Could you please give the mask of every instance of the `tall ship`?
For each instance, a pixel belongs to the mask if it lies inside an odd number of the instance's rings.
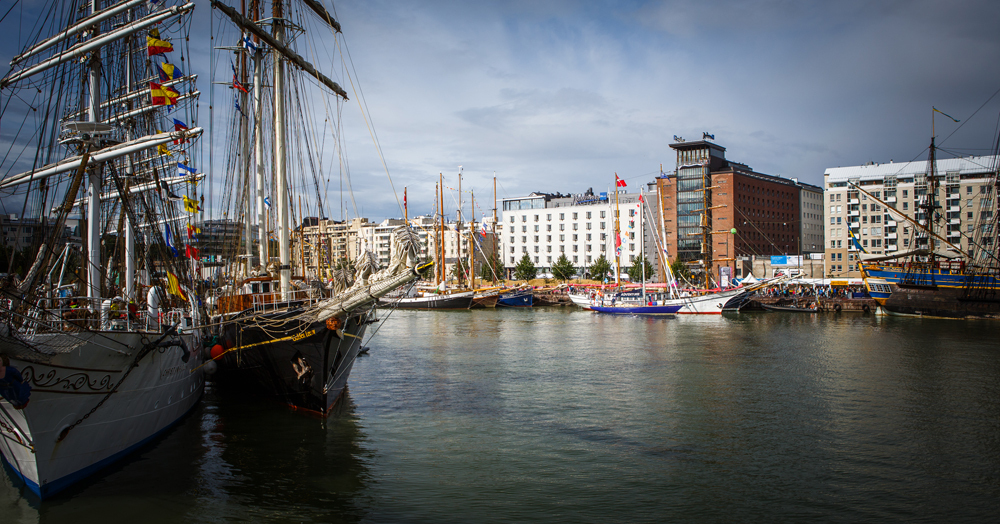
[[[999,141],[994,147],[994,155],[980,158],[989,161],[987,182],[977,188],[980,205],[972,206],[973,199],[967,198],[968,206],[951,205],[952,201],[960,201],[961,178],[951,173],[942,176],[938,171],[937,148],[932,135],[929,151],[924,186],[916,196],[916,220],[865,189],[857,182],[849,182],[850,187],[858,191],[910,225],[917,234],[915,249],[887,256],[871,256],[851,238],[861,255],[858,264],[869,293],[878,304],[880,312],[890,315],[948,318],[1000,318],[1000,252],[995,237],[998,226],[997,187]],[[978,217],[966,232],[957,232],[966,239],[966,249],[952,241],[952,236],[942,236],[942,224],[960,223],[952,214],[964,212],[968,207]],[[941,192],[949,206],[941,206]]]
[[[9,144],[0,170],[7,174],[0,182],[7,206],[16,201],[22,216],[7,225],[18,231],[14,254],[5,251],[5,259],[14,261],[0,286],[0,452],[14,479],[43,500],[119,459],[167,430],[191,410],[203,393],[203,325],[206,318],[194,277],[199,261],[184,255],[184,245],[171,232],[181,231],[194,221],[199,205],[196,143],[203,130],[196,125],[196,76],[185,70],[189,22],[195,3],[131,1],[51,1],[45,6],[24,6],[39,11],[38,33],[28,37],[32,43],[10,61],[11,70],[0,80],[4,141]]]
[[[235,56],[231,62],[233,103],[229,110],[230,123],[221,148],[227,151],[224,216],[240,218],[245,231],[227,245],[210,303],[215,340],[210,356],[219,363],[219,384],[242,384],[271,393],[292,408],[326,416],[342,396],[368,325],[378,321],[374,311],[378,298],[416,279],[419,236],[405,224],[391,233],[391,260],[386,268],[364,242],[357,242],[337,261],[326,245],[314,247],[327,256],[319,266],[308,271],[303,260],[293,260],[291,236],[295,217],[302,223],[303,203],[320,217],[325,216],[323,183],[332,167],[349,165],[341,154],[341,126],[337,122],[349,95],[306,57],[345,48],[340,25],[319,2],[309,0],[293,3],[285,1],[242,3],[240,9],[212,0],[213,14],[219,21],[222,55]],[[299,249],[304,249],[305,237],[299,236]]]

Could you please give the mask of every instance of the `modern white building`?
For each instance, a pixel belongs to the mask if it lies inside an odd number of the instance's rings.
[[[587,268],[603,254],[614,268],[616,257],[615,215],[616,203],[615,193],[595,193],[589,190],[582,194],[570,195],[534,193],[524,197],[504,199],[502,203],[502,232],[499,231],[503,262],[508,276],[512,275],[514,268],[526,253],[539,271],[539,276],[551,276],[551,268],[561,254],[565,254],[572,264],[579,269],[578,275],[583,275]],[[621,273],[625,272],[642,253],[643,238],[646,245],[646,257],[656,269],[657,240],[656,227],[659,221],[657,206],[640,204],[640,198],[645,202],[656,202],[655,182],[641,186],[640,192],[628,192],[626,188],[620,188],[617,199],[621,245]]]
[[[997,156],[979,156],[936,160],[937,195],[930,194],[934,181],[929,179],[927,160],[901,163],[871,163],[860,166],[829,168],[824,172],[826,245],[826,273],[828,277],[861,277],[856,265],[859,251],[852,241],[852,234],[862,249],[873,255],[891,255],[929,247],[929,235],[900,217],[901,213],[932,229],[967,254],[970,249],[970,241],[978,236],[983,245],[990,246],[995,242],[996,231],[976,231],[979,219],[992,219],[998,208],[996,194],[990,190],[992,179],[997,168]],[[921,206],[927,204],[932,197],[938,207],[932,217]],[[955,250],[940,245],[938,251],[944,253]]]

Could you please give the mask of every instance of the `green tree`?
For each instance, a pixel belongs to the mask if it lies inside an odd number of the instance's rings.
[[[670,266],[671,271],[676,279],[685,280],[690,280],[691,274],[686,263],[678,259],[673,262]]]
[[[634,264],[628,269],[627,273],[632,282],[639,282],[643,281],[643,268],[645,268],[645,281],[652,280],[654,274],[652,265],[644,256],[640,255],[634,262]]]
[[[515,267],[514,272],[515,279],[520,280],[530,280],[536,278],[537,273],[537,269],[530,259],[526,252]]]
[[[565,281],[573,277],[577,271],[576,269],[563,252],[552,267],[551,271],[554,278]]]
[[[464,284],[466,280],[468,273],[468,267],[465,260],[463,258],[453,265],[452,275],[460,286]]]
[[[492,258],[487,258],[480,268],[480,277],[485,281],[493,281],[495,277],[498,280],[503,280],[503,264],[499,253],[495,253]]]
[[[589,268],[590,277],[594,280],[603,281],[611,270],[611,264],[602,253],[592,264]]]

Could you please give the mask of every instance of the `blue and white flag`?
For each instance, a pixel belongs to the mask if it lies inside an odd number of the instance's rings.
[[[256,44],[254,44],[249,34],[244,34],[242,42],[243,47],[251,54],[257,53],[258,48]]]
[[[263,202],[268,209],[270,209],[271,205],[271,203],[269,199],[269,197],[265,197]]]
[[[194,176],[197,174],[197,170],[189,167],[181,163],[177,163],[178,171],[178,176],[184,177],[185,176]]]
[[[165,237],[166,245],[170,248],[172,252],[174,257],[178,257],[178,253],[172,242],[172,237],[171,230],[169,225],[165,225]]]

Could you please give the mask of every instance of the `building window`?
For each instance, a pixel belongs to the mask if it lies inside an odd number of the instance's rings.
[[[565,213],[560,213],[559,216],[559,220],[564,220],[565,218]]]
[[[539,246],[535,245],[537,246],[534,246],[534,252],[537,253],[539,252]]]
[[[606,229],[606,224],[605,222],[601,222],[600,225],[600,229]]]
[[[573,248],[573,252],[578,252],[578,246],[574,244],[572,247]]]
[[[572,240],[575,242],[578,241],[578,236],[577,234],[573,234],[572,236]]]
[[[560,234],[559,237],[560,242],[565,241],[565,236],[564,234]]]
[[[578,213],[574,212],[572,215],[573,220],[577,220],[578,218]]]
[[[510,222],[513,223],[515,222],[515,216],[511,215],[510,218]]]
[[[551,224],[547,224],[546,229],[546,231],[552,231],[552,227]]]
[[[607,237],[607,234],[605,233],[601,233],[600,236],[601,241],[605,241]]]
[[[578,263],[578,256],[575,256],[574,254],[573,259],[573,264]]]
[[[522,232],[527,232],[527,226],[522,226]]]
[[[534,263],[538,264],[537,263],[539,262],[539,258],[540,257],[536,256],[534,258]]]
[[[539,238],[538,234],[537,236],[536,234],[534,237],[534,242],[537,243]]]
[[[579,224],[574,222],[573,225],[573,230],[578,230],[578,228]]]
[[[560,224],[559,226],[559,230],[562,231],[566,230],[565,229],[565,224]]]
[[[592,214],[593,213],[589,211],[587,212],[586,213],[586,219],[591,219]]]
[[[607,250],[605,244],[601,244],[600,249],[603,252]]]
[[[527,242],[527,238],[526,236],[522,236],[522,243],[526,243]]]
[[[551,242],[552,238],[552,236],[550,235],[546,235],[546,240],[547,242]]]
[[[908,190],[904,189],[903,191],[902,189],[902,198],[908,198]]]
[[[510,237],[510,242],[512,245],[515,241],[515,237]]]
[[[600,214],[600,218],[606,218],[606,211],[601,211]]]
[[[539,231],[539,226],[537,225],[534,226],[534,231],[537,232]]]
[[[522,215],[522,222],[526,222],[527,220],[527,215]]]
[[[565,246],[561,245],[562,246],[559,246],[561,254],[562,253],[566,252],[565,251]]]
[[[586,222],[586,228],[587,230],[591,230],[592,229],[592,225],[589,221],[587,224]]]
[[[589,232],[587,235],[586,233],[586,240],[589,241],[590,241],[592,236]]]
[[[552,257],[550,256],[545,257],[547,258],[547,263],[551,264],[552,262]]]
[[[904,210],[908,210],[908,202],[905,202],[905,200],[902,204],[902,209]]]
[[[549,245],[545,247],[547,247],[547,252],[551,252],[552,251],[552,247],[553,246]]]
[[[545,216],[547,216],[547,220],[550,221],[552,220],[552,214],[550,213]]]

